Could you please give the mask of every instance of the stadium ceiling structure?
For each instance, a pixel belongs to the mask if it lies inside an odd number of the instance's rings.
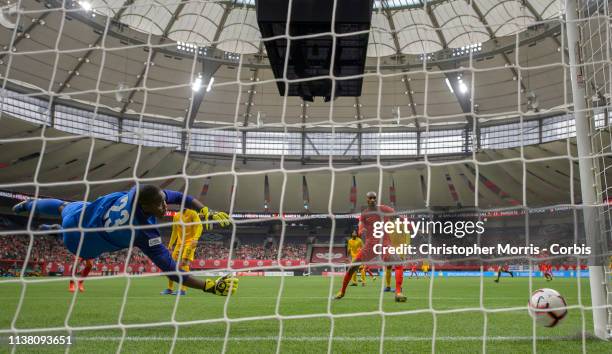
[[[31,182],[35,177],[39,195],[60,197],[70,200],[90,199],[119,190],[130,189],[136,175],[141,183],[155,183],[164,188],[187,191],[192,195],[200,195],[206,183],[205,204],[219,210],[229,210],[232,199],[231,191],[235,189],[234,211],[261,211],[266,198],[269,211],[278,211],[282,200],[284,212],[297,212],[328,213],[329,199],[333,198],[332,209],[338,214],[351,212],[350,191],[354,180],[358,194],[357,207],[364,204],[364,195],[367,191],[380,189],[381,201],[391,203],[390,186],[394,186],[396,198],[394,204],[401,210],[421,210],[426,208],[425,202],[429,190],[430,207],[475,206],[477,196],[480,208],[520,208],[524,197],[526,205],[533,208],[554,205],[561,205],[580,200],[580,184],[575,172],[577,163],[560,157],[577,154],[575,144],[568,144],[565,139],[523,147],[480,151],[473,156],[480,163],[477,177],[473,162],[433,165],[415,162],[405,166],[387,166],[383,171],[376,165],[363,165],[356,169],[338,168],[333,174],[326,168],[305,169],[298,163],[285,163],[282,170],[278,162],[271,158],[262,161],[250,160],[248,167],[220,161],[215,164],[193,158],[185,159],[185,154],[170,147],[153,147],[99,140],[92,144],[92,139],[47,128],[45,144],[38,138],[43,128],[19,119],[3,119],[0,137],[13,137],[15,141],[0,144],[0,191],[3,184],[11,184],[11,191],[32,195],[36,188]],[[266,197],[265,180],[273,187],[285,184],[284,193],[281,188],[270,188]],[[311,187],[304,197],[303,176]],[[304,208],[305,197],[309,203],[308,211]],[[521,157],[531,161],[526,164],[521,163]]]
[[[409,209],[422,208],[428,178],[439,187],[451,180],[464,206],[473,204],[473,186],[478,185],[480,206],[514,206],[522,197],[519,157],[539,159],[575,153],[573,117],[566,113],[571,101],[562,33],[558,1],[431,1],[424,5],[417,1],[375,1],[375,24],[371,36],[362,97],[310,102],[280,97],[254,22],[252,2],[202,2],[100,1],[75,3],[65,10],[59,1],[23,0],[16,32],[0,24],[0,69],[3,76],[2,140],[0,167],[5,168],[0,183],[30,182],[34,173],[42,183],[60,183],[54,187],[45,186],[40,193],[71,198],[81,198],[86,184],[79,182],[86,174],[92,197],[131,185],[133,178],[152,178],[166,187],[199,192],[208,176],[212,176],[210,195],[214,208],[227,209],[232,177],[231,157],[245,161],[239,169],[275,170],[282,154],[286,168],[299,170],[306,164],[335,164],[399,163],[406,166],[384,170],[383,192],[388,190],[392,175],[398,182],[398,195],[408,196],[397,205]],[[553,159],[548,163],[527,163],[529,206],[569,203],[571,196],[567,186],[572,180],[572,163]],[[335,172],[336,190],[317,189],[310,211],[326,212],[330,193],[334,194],[334,210],[349,211],[346,199],[352,175],[349,169]],[[239,176],[235,210],[255,210],[261,208],[264,174]],[[305,174],[313,185],[330,186],[329,170],[309,173],[295,172],[288,181],[285,210],[302,211],[301,178]],[[467,165],[426,167],[419,163],[426,154],[429,161],[473,156],[481,161],[479,181]],[[375,168],[358,176],[359,191],[376,188],[381,170]],[[433,190],[432,205],[454,205],[453,194],[444,188]],[[610,116],[599,115],[596,120],[600,127],[609,125]],[[269,172],[271,183],[282,183],[281,173]],[[272,196],[271,209],[278,208],[280,196]],[[26,183],[14,190],[32,194]],[[543,177],[552,170],[556,174],[554,181]],[[500,165],[486,165],[495,160],[510,160]],[[43,150],[40,134],[49,139]],[[505,186],[496,192],[488,187]],[[121,161],[110,168],[108,161]]]
[[[296,98],[280,99],[257,29],[252,1],[81,1],[64,10],[58,0],[25,0],[20,3],[28,10],[20,16],[15,39],[11,29],[0,27],[0,39],[5,51],[0,57],[0,69],[7,72],[6,87],[41,97],[50,97],[95,105],[99,111],[124,118],[144,116],[174,122],[185,127],[197,125],[208,127],[264,127],[272,129],[325,127],[348,128],[388,125],[388,129],[471,123],[473,119],[466,116],[466,107],[482,121],[510,118],[523,114],[561,110],[572,100],[558,92],[565,92],[563,45],[560,41],[559,1],[532,1],[455,0],[449,1],[376,1],[362,96],[357,98],[339,98],[331,103],[305,103]],[[450,91],[446,81],[457,84],[455,74],[470,88],[467,94],[460,95]],[[198,81],[211,91],[194,95],[192,88]],[[534,110],[529,101],[537,101],[538,107]]]

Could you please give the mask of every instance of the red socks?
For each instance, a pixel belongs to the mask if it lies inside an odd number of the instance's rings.
[[[401,293],[402,291],[403,277],[403,266],[399,265],[396,265],[395,268],[395,277],[396,289],[396,293]]]
[[[91,261],[87,261],[86,260],[85,265],[84,269],[81,272],[81,277],[87,277],[93,266],[92,262]]]
[[[374,277],[374,275],[370,269],[368,268],[370,267],[367,267],[365,268],[367,273],[372,277]]]
[[[342,294],[344,294],[354,272],[351,272],[350,269],[345,273],[343,280],[342,288],[341,290]]]
[[[395,265],[395,275],[396,293],[401,293],[402,291],[403,277],[403,266],[399,265]],[[344,274],[341,292],[344,294],[352,276],[353,271],[352,273],[350,270]]]

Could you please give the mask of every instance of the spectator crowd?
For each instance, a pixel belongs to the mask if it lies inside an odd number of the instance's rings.
[[[64,248],[62,240],[56,236],[34,236],[34,240],[29,258],[30,262],[69,262],[73,260],[72,255]],[[26,235],[4,235],[0,237],[0,259],[9,260],[22,260],[26,258],[27,251],[31,240],[30,236]]]
[[[66,250],[60,236],[36,235],[33,239],[29,261],[37,263],[57,262],[61,263],[74,261],[73,255]],[[232,259],[249,260],[255,260],[274,259],[278,258],[278,245],[261,241],[260,243],[240,243],[233,251]],[[1,235],[0,240],[0,260],[25,260],[31,239],[29,235]],[[196,259],[227,259],[230,251],[229,247],[220,242],[201,242],[196,249]],[[306,244],[285,243],[280,259],[301,260],[306,258],[307,248]],[[116,252],[102,255],[97,260],[102,263],[113,264],[124,262],[128,254],[128,249]],[[132,263],[141,264],[147,263],[147,257],[137,248],[133,248],[130,258]]]

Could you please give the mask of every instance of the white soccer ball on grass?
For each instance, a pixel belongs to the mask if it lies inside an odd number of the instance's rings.
[[[537,324],[546,327],[554,327],[560,323],[567,315],[567,303],[560,293],[553,289],[547,288],[537,290],[532,294],[528,304],[529,313],[535,320]]]

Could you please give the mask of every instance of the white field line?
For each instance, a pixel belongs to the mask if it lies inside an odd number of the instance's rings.
[[[121,341],[121,340],[138,342],[145,341],[173,341],[173,336],[128,336],[124,337],[118,336],[92,336],[84,337],[76,336],[74,341]],[[385,336],[384,341],[406,342],[413,341],[431,341],[433,337],[427,336]],[[281,341],[298,341],[321,342],[327,342],[330,338],[326,336],[284,336]],[[267,341],[278,341],[278,336],[243,336],[239,337],[229,337],[228,341],[244,341],[248,342]],[[484,337],[478,336],[436,336],[435,341],[482,341]],[[225,336],[190,336],[188,337],[176,337],[176,341],[225,341]],[[492,336],[485,339],[488,341],[532,341],[534,337],[528,336]],[[381,337],[373,336],[352,337],[342,336],[332,338],[335,341],[345,341],[360,342],[379,341]],[[548,340],[578,341],[582,339],[577,336],[546,336],[535,338],[539,341]]]

